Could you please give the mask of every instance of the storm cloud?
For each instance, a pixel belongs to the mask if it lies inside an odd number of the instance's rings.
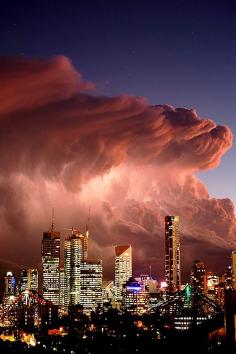
[[[195,110],[164,105],[151,106],[144,98],[124,95],[117,97],[96,96],[93,84],[85,81],[67,58],[61,56],[49,59],[1,58],[0,63],[0,202],[1,240],[0,258],[29,265],[38,263],[40,259],[40,243],[43,231],[49,227],[51,208],[56,208],[56,225],[65,237],[67,232],[63,227],[78,226],[83,230],[91,206],[91,219],[90,254],[103,258],[106,268],[113,260],[113,246],[120,243],[131,243],[134,247],[135,270],[145,272],[151,263],[156,273],[163,274],[164,216],[168,214],[180,215],[183,264],[188,268],[195,257],[208,260],[209,265],[215,264],[214,255],[222,256],[219,264],[223,267],[226,257],[235,245],[236,225],[233,202],[229,199],[211,198],[206,187],[196,176],[197,172],[217,167],[223,155],[232,145],[233,136],[229,127],[217,125],[212,119],[201,119]]]

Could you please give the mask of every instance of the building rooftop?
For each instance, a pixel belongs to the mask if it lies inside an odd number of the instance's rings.
[[[120,245],[115,247],[115,252],[116,256],[119,256],[128,250],[131,246],[132,245]]]
[[[81,263],[92,264],[101,264],[102,262],[102,260],[94,259],[85,259],[81,261]]]

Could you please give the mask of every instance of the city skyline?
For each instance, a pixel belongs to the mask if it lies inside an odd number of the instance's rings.
[[[115,291],[113,296],[116,303],[118,304],[122,302],[124,285],[130,283],[135,282],[143,284],[147,287],[147,280],[155,280],[155,287],[164,288],[170,293],[178,293],[182,288],[190,283],[199,290],[204,293],[211,283],[214,285],[219,283],[220,277],[225,277],[225,283],[226,289],[229,287],[236,289],[235,279],[236,269],[235,255],[236,251],[232,251],[230,257],[230,264],[225,267],[224,271],[220,274],[213,269],[207,269],[201,260],[192,260],[192,266],[189,270],[188,277],[182,283],[181,251],[181,240],[179,232],[179,216],[166,215],[163,221],[165,236],[164,242],[165,254],[162,260],[164,275],[156,274],[152,277],[150,264],[149,272],[145,273],[133,274],[133,253],[131,244],[123,245],[113,245],[114,253],[114,260],[113,258],[114,270],[112,280],[105,277],[103,271],[102,260],[89,258],[89,239],[90,231],[87,223],[84,234],[77,228],[73,227],[67,230],[67,237],[61,238],[61,232],[56,230],[55,225],[55,217],[53,208],[52,213],[52,219],[49,230],[43,233],[41,249],[41,264],[38,269],[21,269],[17,283],[15,272],[10,269],[5,269],[4,274],[4,293],[11,297],[28,289],[42,293],[44,300],[55,305],[65,307],[81,304],[86,312],[86,305],[92,309],[89,300],[91,293],[86,291],[90,286],[96,293],[96,288],[102,288],[102,281],[108,284],[112,281]],[[94,302],[103,295],[99,293],[91,298]],[[228,275],[231,280],[227,280]],[[72,232],[68,235],[68,231]]]
[[[91,234],[87,223],[84,234],[76,227],[66,230],[72,233],[63,240],[60,233],[55,226],[54,210],[53,208],[51,225],[48,231],[42,233],[42,245],[41,249],[42,263],[40,269],[22,269],[18,279],[10,269],[4,273],[3,294],[0,304],[0,345],[15,352],[21,348],[30,352],[33,347],[39,353],[45,350],[71,353],[68,342],[63,340],[64,336],[68,337],[70,345],[81,352],[82,343],[88,338],[87,343],[82,347],[90,346],[101,335],[102,341],[95,350],[99,352],[105,339],[110,341],[111,348],[115,337],[116,347],[118,338],[123,338],[118,348],[125,347],[128,353],[129,341],[127,345],[124,340],[132,327],[131,338],[143,336],[142,331],[148,331],[149,345],[154,347],[174,342],[180,337],[192,335],[196,336],[197,342],[205,337],[204,348],[213,352],[215,346],[223,350],[228,347],[233,350],[236,342],[235,329],[236,280],[235,251],[231,252],[231,264],[220,274],[214,270],[209,271],[201,260],[194,260],[188,281],[181,281],[181,240],[179,232],[179,215],[166,215],[163,221],[165,233],[164,243],[165,255],[162,261],[165,272],[165,283],[158,277],[152,277],[151,268],[149,274],[133,275],[133,253],[131,244],[114,245],[114,259],[115,271],[112,280],[106,281],[103,275],[103,260],[88,258]],[[137,346],[136,353],[141,344],[139,340],[131,344]],[[39,273],[42,269],[42,279]]]
[[[157,353],[236,354],[236,142],[236,0],[188,0],[49,0],[0,1],[0,284],[0,352],[21,354],[42,353],[75,354],[152,354]]]
[[[37,287],[43,295],[45,299],[59,305],[60,301],[59,289],[60,277],[62,277],[63,287],[66,292],[64,301],[66,306],[70,304],[74,305],[80,301],[81,284],[79,280],[81,270],[77,270],[77,264],[87,263],[90,264],[102,264],[102,260],[97,257],[91,257],[88,248],[89,243],[90,229],[88,224],[86,224],[83,232],[81,228],[74,227],[68,228],[63,228],[66,234],[62,235],[63,230],[59,231],[55,225],[55,216],[53,207],[52,212],[52,219],[48,231],[43,231],[43,237],[41,241],[41,261],[37,268],[33,268],[32,264],[27,268],[22,267],[15,272],[14,267],[10,267],[6,268],[0,273],[0,277],[8,273],[15,278],[16,274],[19,279],[18,288],[24,290],[31,284],[32,280],[30,280],[35,271],[42,276],[37,275]],[[192,259],[191,267],[185,270],[181,264],[181,256],[182,250],[179,217],[180,216],[166,215],[163,221],[163,231],[164,235],[163,244],[163,259],[160,260],[162,267],[158,272],[152,273],[152,264],[146,269],[136,269],[133,260],[133,248],[132,244],[126,244],[112,245],[113,251],[113,260],[109,267],[110,272],[102,271],[104,281],[113,281],[115,285],[119,290],[116,296],[118,302],[121,295],[123,286],[129,279],[133,277],[137,279],[142,274],[158,281],[159,285],[165,283],[170,292],[175,292],[181,289],[181,284],[188,283],[192,277],[193,270],[192,266],[193,262],[195,267],[201,271],[202,264],[205,270],[203,259]],[[217,273],[222,274],[227,272],[228,267],[232,267],[232,271],[236,274],[235,259],[236,251],[232,250],[228,256],[230,261],[224,264],[224,267]],[[208,273],[216,273],[216,267],[210,267],[206,267]],[[42,286],[38,284],[38,277],[41,278]],[[32,290],[37,289],[34,284]],[[33,277],[33,284],[36,282]]]
[[[1,227],[0,270],[36,267],[40,262],[39,250],[42,229],[47,226],[51,208],[56,207],[56,226],[64,234],[63,229],[72,225],[85,227],[91,210],[90,226],[92,234],[90,246],[91,257],[101,259],[108,278],[112,271],[113,244],[131,244],[134,251],[134,273],[145,272],[151,263],[153,275],[163,271],[162,260],[165,252],[163,246],[163,219],[165,215],[179,215],[182,252],[181,258],[183,270],[190,269],[193,259],[201,259],[207,267],[222,271],[230,261],[230,254],[236,247],[235,190],[234,186],[235,166],[235,146],[233,139],[236,128],[234,117],[236,111],[234,95],[235,89],[235,5],[231,0],[220,3],[203,1],[193,4],[188,1],[141,1],[133,5],[133,1],[101,3],[73,1],[53,1],[36,1],[34,7],[26,1],[4,4],[1,9],[0,34],[1,44],[0,57],[0,94],[2,101],[0,108],[0,169],[0,213]]]

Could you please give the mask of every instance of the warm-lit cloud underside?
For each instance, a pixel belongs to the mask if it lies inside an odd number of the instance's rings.
[[[159,105],[151,106],[142,98],[123,96],[111,98],[86,94],[93,85],[84,81],[66,57],[57,57],[50,60],[0,59],[0,205],[1,239],[0,258],[27,264],[39,262],[41,234],[49,224],[51,206],[55,207],[57,218],[56,223],[59,228],[74,226],[84,226],[91,205],[91,232],[90,245],[91,253],[103,258],[106,264],[112,260],[112,245],[125,242],[133,244],[136,269],[147,272],[148,264],[153,264],[154,271],[163,272],[164,227],[163,222],[165,214],[176,214],[180,216],[181,228],[182,253],[185,264],[189,265],[195,257],[205,259],[210,264],[227,262],[222,256],[228,254],[235,244],[236,226],[233,204],[229,199],[216,199],[210,197],[204,184],[195,177],[196,172],[216,167],[222,156],[232,146],[232,134],[229,128],[217,125],[212,119],[200,119],[194,110]]]

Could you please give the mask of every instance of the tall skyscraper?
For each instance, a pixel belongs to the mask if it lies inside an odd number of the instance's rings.
[[[179,216],[166,216],[165,219],[165,276],[168,289],[171,292],[175,291],[180,289],[181,284],[180,263],[180,248],[179,225]]]
[[[38,270],[36,269],[28,269],[27,273],[28,283],[28,289],[36,291],[38,291]]]
[[[28,289],[28,273],[27,269],[23,269],[22,271],[21,269],[20,275],[19,288],[19,292],[26,291],[24,290]]]
[[[226,271],[224,275],[225,279],[225,289],[230,290],[228,289],[233,289],[233,276],[232,265],[228,265],[226,269]]]
[[[102,287],[102,303],[105,304],[110,304],[113,306],[115,306],[115,288],[114,281],[112,280],[103,280]]]
[[[233,283],[232,281],[233,289],[236,290],[236,251],[233,251],[232,254],[232,275]]]
[[[80,303],[81,278],[80,279],[81,267],[81,262],[87,258],[88,244],[88,234],[83,234],[78,230],[72,228],[72,235],[68,237],[65,241],[64,246],[64,258],[65,280],[65,284],[66,288],[65,295],[65,306],[71,305],[75,305]]]
[[[214,272],[207,272],[206,279],[207,277],[207,296],[211,299],[215,301],[218,301],[219,295],[219,286],[220,278],[218,273]]]
[[[63,307],[65,306],[65,296],[66,288],[65,277],[65,273],[64,268],[60,268],[60,306]]]
[[[119,245],[115,247],[115,280],[116,296],[116,300],[121,302],[122,298],[122,292],[123,286],[132,276],[132,250],[131,245]]]
[[[146,290],[145,289],[145,285],[140,283],[134,279],[130,278],[126,283],[123,289],[123,303],[126,310],[132,313],[141,315],[147,311],[147,306],[148,294]]]
[[[20,293],[21,292],[27,289],[29,290],[33,290],[38,291],[38,270],[36,269],[23,269],[20,274],[19,289]]]
[[[97,306],[102,304],[102,260],[88,260],[88,259],[81,262],[81,284],[80,303],[83,307],[84,312],[88,314],[95,310]]]
[[[191,277],[191,285],[196,288],[200,290],[201,292],[206,293],[207,289],[206,275],[206,271],[204,263],[199,260],[195,260],[192,268]]]
[[[43,232],[42,249],[42,255],[43,277],[43,296],[46,300],[51,301],[55,305],[59,305],[59,288],[60,288],[59,284],[60,264],[60,232],[54,230],[54,219],[53,217],[51,228],[48,232]]]
[[[16,279],[14,273],[10,271],[4,273],[4,293],[3,302],[9,304],[14,300],[16,293]]]

